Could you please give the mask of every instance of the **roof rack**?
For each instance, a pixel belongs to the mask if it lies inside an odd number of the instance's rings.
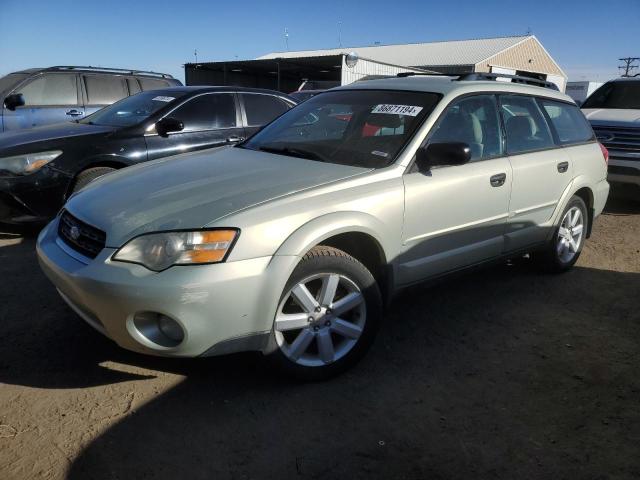
[[[555,90],[559,90],[557,85],[548,81],[525,76],[497,73],[490,73],[478,72],[458,74],[412,72],[401,72],[395,76],[405,78],[406,77],[419,75],[422,76],[436,76],[457,77],[452,80],[459,81],[480,81],[485,80],[496,81],[501,78],[511,79],[511,83],[517,83],[538,86]]]
[[[520,75],[516,75],[497,73],[492,73],[477,72],[473,73],[463,74],[459,76],[458,81],[470,81],[489,80],[496,81],[500,78],[504,78],[511,79],[511,83],[518,83],[538,86],[555,90],[559,90],[557,85],[552,82],[535,78]]]
[[[155,76],[163,78],[175,78],[171,75],[157,72],[149,71],[128,69],[96,67],[90,66],[52,66],[43,70],[50,71],[75,70],[90,71],[113,73],[124,73],[132,75],[138,75]]]

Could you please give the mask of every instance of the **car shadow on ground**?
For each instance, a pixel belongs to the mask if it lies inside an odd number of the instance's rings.
[[[153,358],[126,352],[79,320],[38,270],[31,238],[0,248],[4,274],[0,382],[40,388],[80,388],[148,378],[156,372],[172,372],[186,377],[181,383],[126,416],[91,443],[72,464],[67,477],[73,479],[154,478],[386,478],[627,478],[637,473],[640,386],[637,375],[640,359],[637,294],[640,275],[578,267],[568,273],[555,276],[540,273],[526,260],[487,269],[428,288],[418,286],[402,293],[391,307],[374,348],[356,368],[326,383],[296,384],[272,374],[259,354],[245,354],[216,358],[185,360]],[[130,365],[138,374],[111,369],[104,363]],[[25,302],[29,304],[30,318],[24,318]]]

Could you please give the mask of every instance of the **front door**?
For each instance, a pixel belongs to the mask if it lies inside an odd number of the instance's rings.
[[[72,73],[45,73],[22,85],[12,92],[22,94],[25,100],[25,105],[12,111],[5,108],[3,112],[4,120],[4,130],[6,131],[36,127],[50,124],[70,121],[80,118],[84,115],[84,110],[79,100],[77,80],[77,75]]]
[[[171,112],[167,116],[181,121],[184,125],[184,131],[170,133],[165,137],[152,133],[145,135],[148,151],[148,159],[150,160],[186,152],[230,145],[241,141],[244,136],[244,130],[241,126],[235,93],[208,93],[191,98]]]
[[[507,218],[512,175],[508,158],[503,155],[503,141],[495,95],[477,95],[454,101],[440,120],[426,143],[463,142],[469,145],[472,153],[471,161],[465,165],[434,167],[427,173],[415,171],[404,175],[405,193],[405,219],[403,233],[403,251],[399,259],[397,272],[399,284],[407,284],[477,263],[500,255],[503,251],[505,222]]]

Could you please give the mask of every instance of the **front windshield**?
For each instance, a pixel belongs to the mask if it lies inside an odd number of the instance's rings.
[[[242,145],[246,148],[313,160],[370,168],[380,168],[390,164],[439,100],[440,95],[434,93],[418,92],[371,90],[344,90],[322,93],[313,97],[284,114]]]
[[[611,82],[607,83],[595,91],[583,104],[581,108],[629,109],[640,109],[640,80],[635,81],[625,81]]]
[[[90,115],[79,122],[87,124],[120,127],[125,127],[135,125],[145,120],[151,115],[185,94],[181,92],[172,92],[169,94],[164,94],[154,91],[141,93],[125,98]]]

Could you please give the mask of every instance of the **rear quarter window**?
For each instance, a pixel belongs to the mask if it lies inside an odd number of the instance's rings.
[[[577,106],[549,100],[545,99],[539,99],[540,104],[548,116],[561,144],[565,144],[583,143],[592,140],[594,136],[592,128],[580,110]]]
[[[129,95],[125,84],[125,80],[121,77],[105,75],[88,75],[84,77],[88,100],[88,105],[109,105]]]
[[[169,82],[165,80],[153,78],[138,77],[143,91],[146,91],[166,88],[170,86]]]

